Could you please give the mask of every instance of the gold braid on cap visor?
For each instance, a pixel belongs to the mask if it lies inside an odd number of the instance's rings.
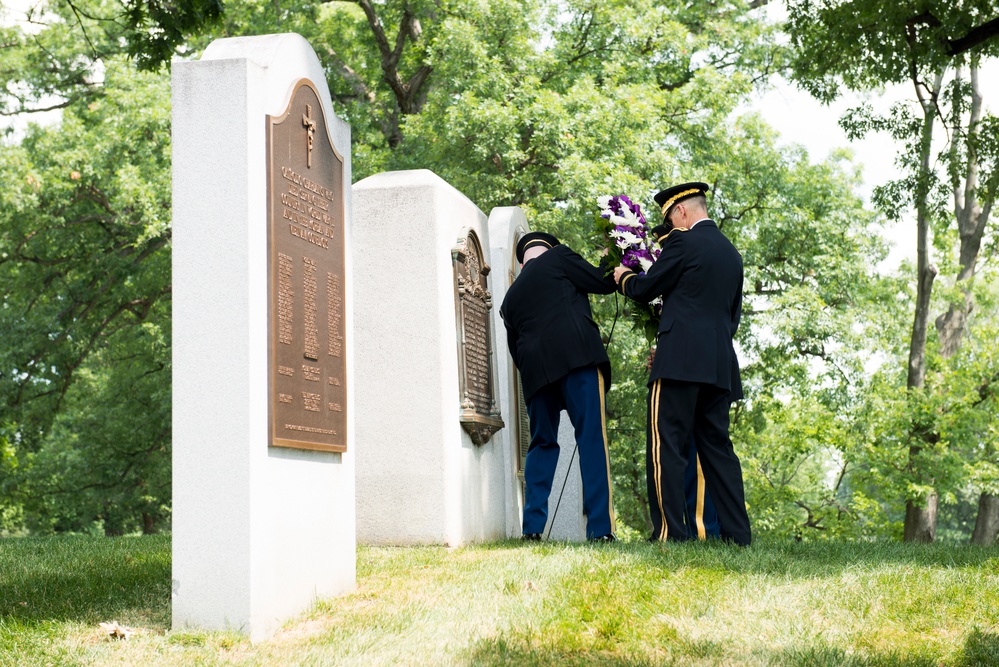
[[[535,239],[526,243],[524,249],[525,251],[533,246],[541,244],[549,248],[554,247],[550,243],[541,239]]]
[[[683,191],[673,196],[662,205],[661,212],[663,216],[665,216],[669,208],[678,200],[689,195],[696,194],[702,191],[698,188]]]

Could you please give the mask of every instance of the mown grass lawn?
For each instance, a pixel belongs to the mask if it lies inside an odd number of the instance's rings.
[[[321,601],[266,642],[251,644],[237,633],[170,631],[170,542],[168,536],[114,539],[81,537],[0,539],[0,665],[788,665],[860,665],[948,666],[999,665],[999,548],[857,543],[803,544],[761,540],[746,550],[714,543],[665,548],[640,542],[593,545],[498,543],[460,548],[362,548],[358,555],[358,588],[351,594]],[[103,637],[98,623],[113,620],[136,631],[126,642]]]

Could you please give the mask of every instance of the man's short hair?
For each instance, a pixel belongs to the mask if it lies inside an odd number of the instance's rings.
[[[691,197],[688,201],[696,206],[703,208],[706,212],[707,208],[707,200],[705,195],[696,195],[698,196]]]

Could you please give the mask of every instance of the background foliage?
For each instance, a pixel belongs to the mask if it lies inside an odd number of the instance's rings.
[[[189,59],[218,37],[294,31],[309,39],[326,70],[337,113],[351,123],[355,179],[389,169],[432,169],[487,211],[497,205],[521,205],[535,228],[550,231],[593,260],[598,244],[593,225],[597,195],[626,193],[652,212],[652,194],[669,182],[698,179],[712,184],[711,214],[743,254],[746,271],[744,317],[738,338],[747,398],[733,407],[733,436],[744,465],[751,517],[758,532],[801,539],[901,537],[905,502],[925,494],[929,479],[942,499],[941,538],[967,539],[979,490],[999,491],[999,461],[996,457],[995,234],[986,234],[965,341],[957,355],[942,357],[929,337],[930,371],[924,390],[906,388],[906,363],[916,290],[912,267],[886,271],[882,225],[912,201],[905,179],[879,192],[875,207],[858,196],[862,175],[846,151],[820,159],[781,141],[778,131],[744,109],[783,72],[825,99],[835,98],[844,82],[874,86],[904,77],[886,43],[859,53],[832,50],[812,11],[829,6],[850,17],[849,3],[791,3],[788,24],[771,24],[757,3],[547,0],[231,1],[215,15],[199,2],[181,2],[178,14],[164,15],[156,3],[123,5],[86,0],[38,4],[32,24],[5,27],[0,69],[10,83],[0,94],[0,114],[61,107],[62,121],[9,134],[0,150],[4,189],[0,194],[0,332],[0,531],[153,531],[169,526],[170,488],[169,74],[163,63],[172,55]],[[644,472],[646,342],[629,324],[625,299],[591,297],[614,364],[614,386],[608,399],[618,519],[640,533],[648,528]],[[958,235],[944,195],[933,200],[940,266],[955,275]],[[938,438],[910,458],[914,425],[929,425]],[[900,107],[895,118],[900,141],[911,135],[914,116]],[[932,65],[947,59],[935,40],[920,50]],[[953,281],[934,296],[937,310],[956,298]],[[864,64],[864,71],[819,69],[839,52],[836,68]],[[854,127],[880,122],[869,115],[854,115]],[[999,9],[982,2],[977,15],[999,16]],[[988,40],[966,53],[989,58]]]

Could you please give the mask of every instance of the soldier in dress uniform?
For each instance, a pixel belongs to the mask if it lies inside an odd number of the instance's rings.
[[[750,545],[751,531],[745,503],[741,465],[729,437],[729,404],[743,396],[733,340],[741,315],[743,268],[741,255],[707,215],[706,184],[692,181],[666,189],[655,195],[665,223],[675,229],[664,244],[659,258],[644,276],[619,266],[614,273],[622,294],[644,303],[662,295],[663,310],[658,329],[656,352],[649,379],[647,469],[653,540],[686,540],[695,537],[684,516],[684,472],[687,467],[689,438],[693,434],[706,483],[718,515],[721,537],[740,545]]]
[[[685,520],[691,534],[701,540],[720,536],[720,531],[717,514],[710,496],[707,491],[702,467],[698,455],[695,439],[691,433],[687,450],[687,464],[684,474]],[[668,225],[658,225],[651,230],[652,235],[661,246],[665,245],[673,228]]]
[[[523,520],[523,539],[540,540],[547,522],[548,501],[559,456],[557,437],[561,410],[565,409],[574,428],[579,457],[588,540],[614,541],[615,520],[613,511],[604,397],[610,385],[610,364],[597,326],[592,318],[588,293],[609,294],[616,290],[615,280],[604,269],[595,267],[550,234],[532,231],[521,238],[515,251],[523,269],[508,291],[499,310],[507,330],[509,350],[520,374],[530,424],[531,440],[525,463],[525,502]]]

